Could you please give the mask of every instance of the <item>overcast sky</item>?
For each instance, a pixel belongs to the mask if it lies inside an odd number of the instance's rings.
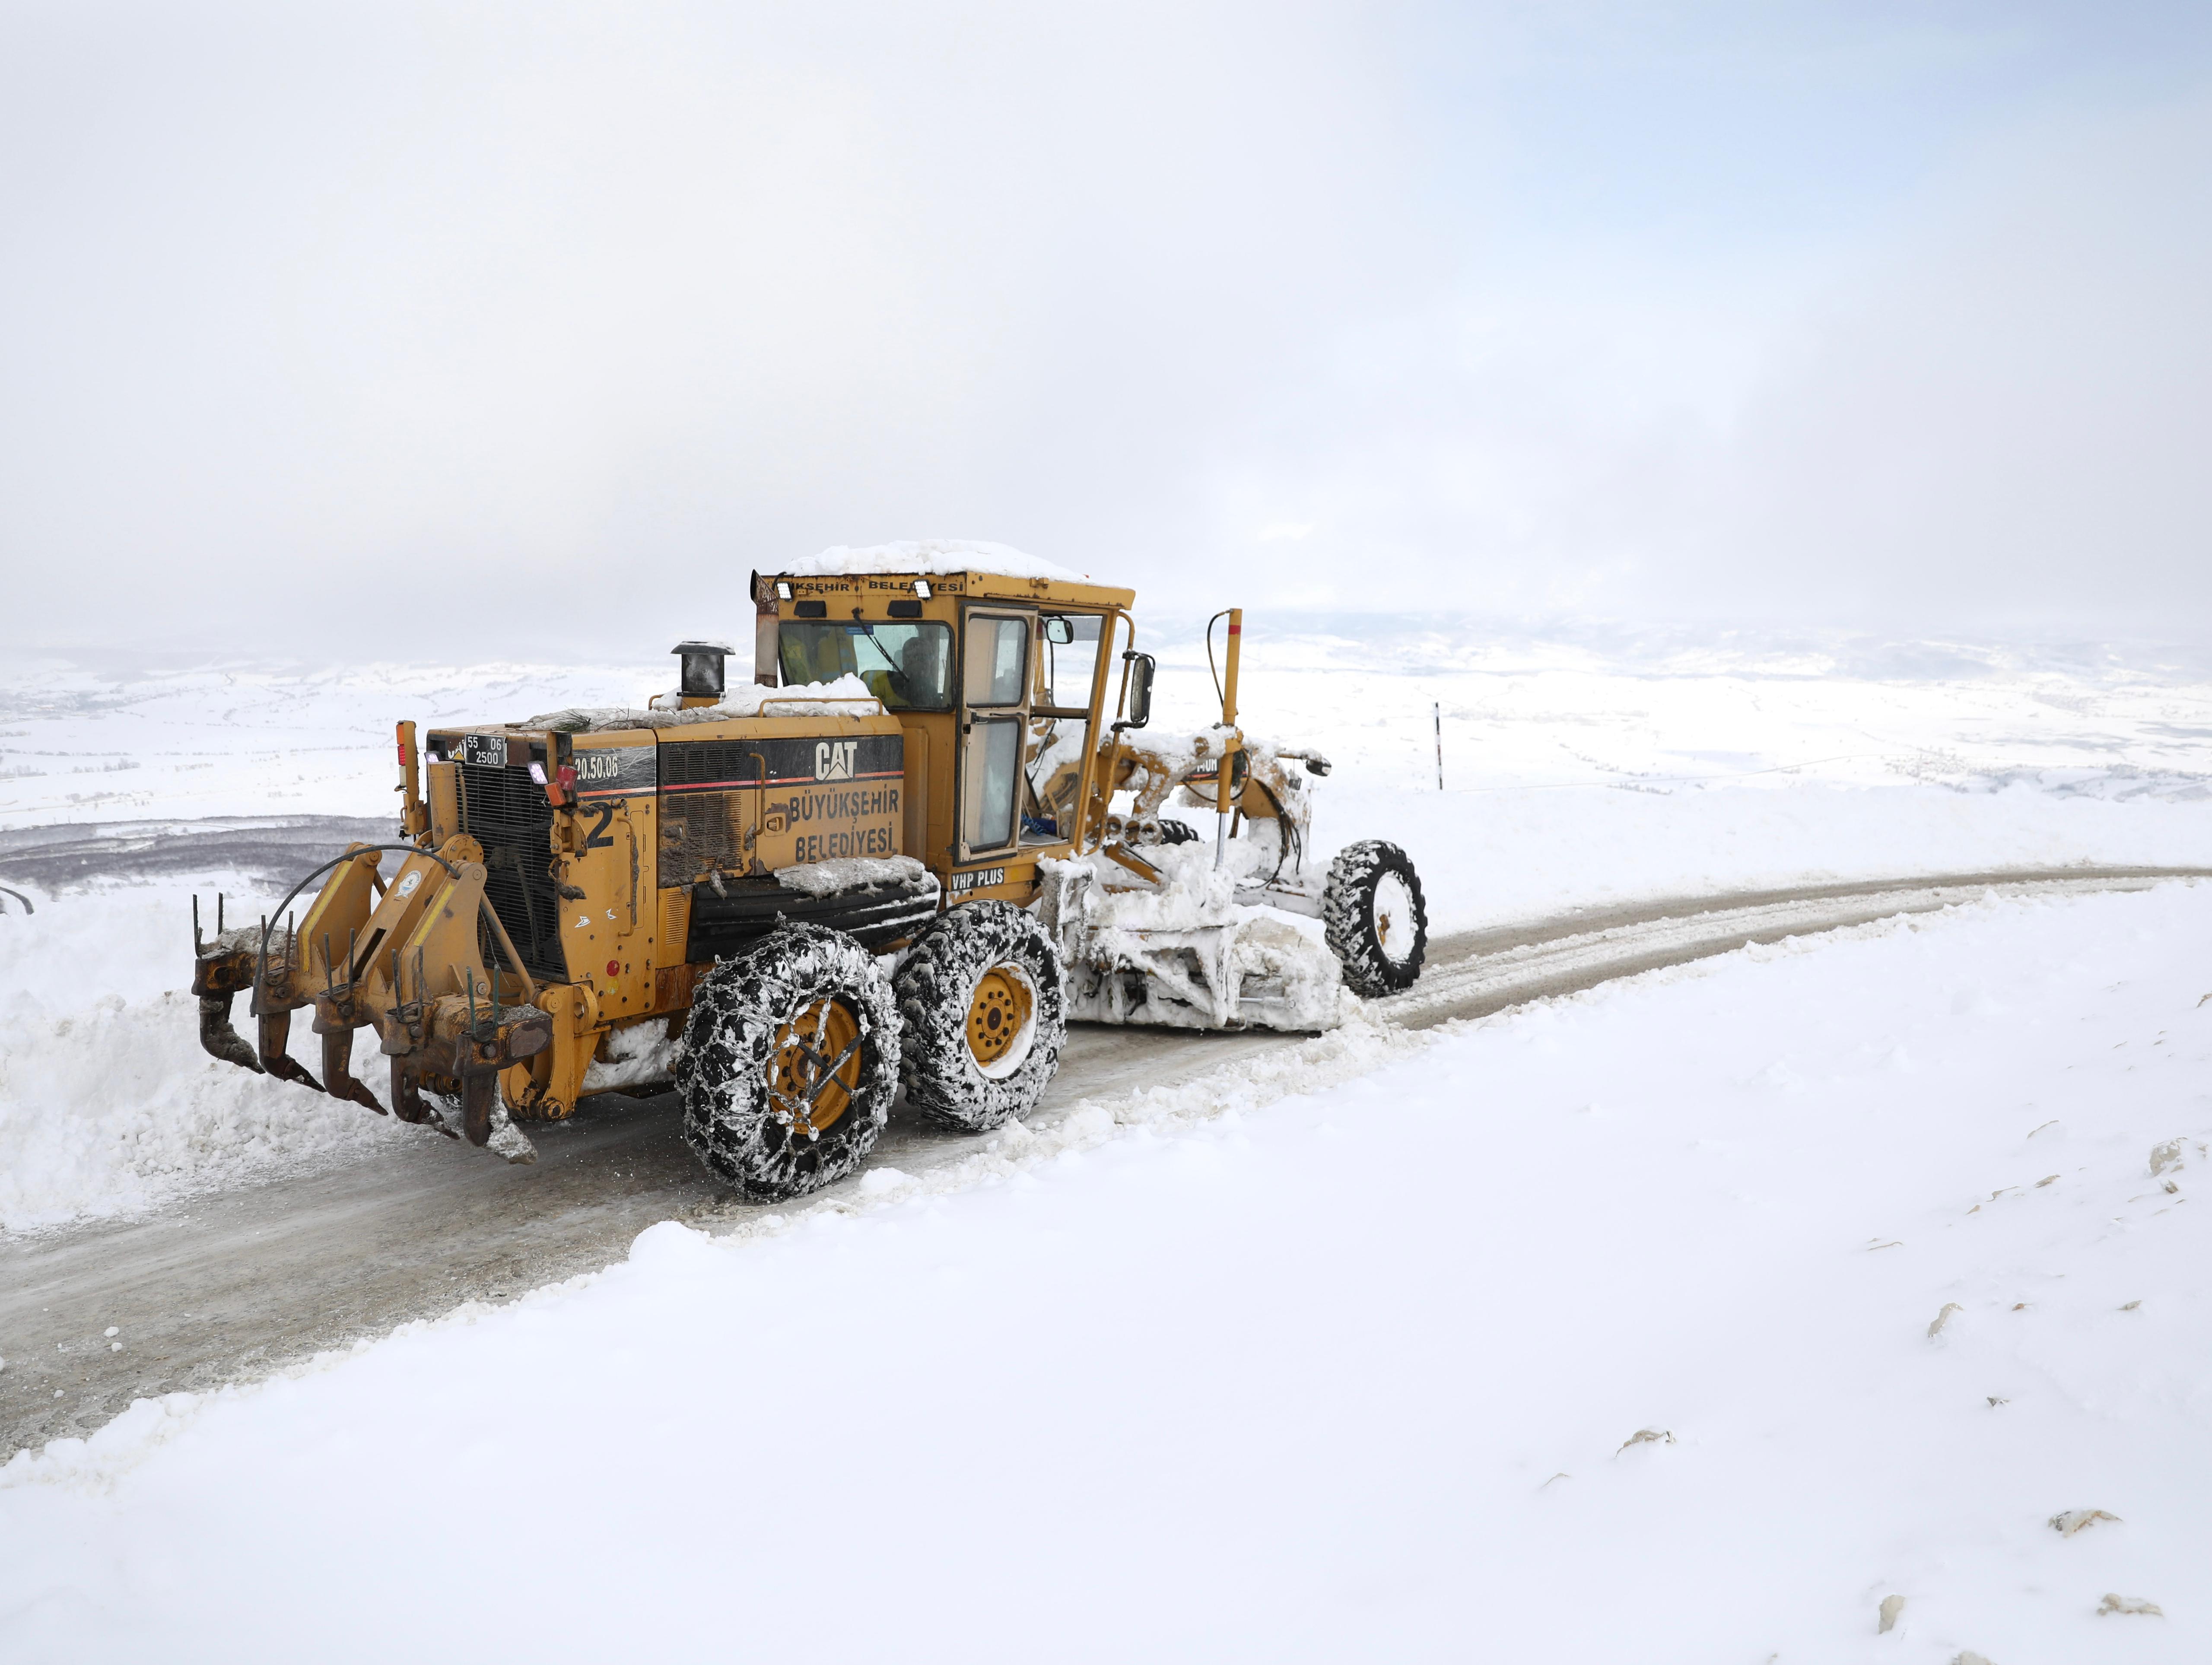
[[[0,4],[0,534],[9,644],[69,647],[100,639],[359,658],[620,650],[742,622],[744,575],[833,544],[940,536],[998,539],[1138,586],[1148,602],[1838,625],[1893,631],[2212,635],[2212,21],[2203,4],[1495,3],[744,4]]]

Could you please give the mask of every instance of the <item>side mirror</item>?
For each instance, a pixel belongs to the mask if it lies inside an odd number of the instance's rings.
[[[1047,616],[1043,621],[1044,637],[1047,642],[1055,646],[1071,645],[1074,639],[1074,631],[1072,621],[1062,616]]]
[[[1126,719],[1119,726],[1140,729],[1148,725],[1156,665],[1153,656],[1132,651],[1124,655],[1130,661]]]

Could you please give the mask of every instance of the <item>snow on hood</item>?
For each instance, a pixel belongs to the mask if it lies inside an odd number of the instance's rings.
[[[933,875],[918,859],[902,855],[886,858],[841,858],[816,863],[789,866],[774,870],[776,879],[783,887],[811,896],[823,896],[883,884],[938,889]]]
[[[975,571],[1013,577],[1085,581],[1088,576],[1001,544],[957,539],[902,540],[863,548],[836,546],[781,568],[777,575],[805,577],[875,574],[939,574]]]
[[[883,708],[873,692],[856,675],[846,674],[831,682],[776,687],[746,683],[729,689],[719,704],[686,708],[573,708],[534,716],[514,726],[524,730],[547,729],[569,733],[659,728],[758,716],[765,702],[775,701],[777,716],[879,715]],[[852,702],[867,702],[868,709]]]

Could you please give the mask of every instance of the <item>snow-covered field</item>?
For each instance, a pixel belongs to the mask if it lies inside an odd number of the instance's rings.
[[[0,1231],[22,1231],[85,1218],[137,1213],[196,1193],[344,1154],[378,1142],[437,1136],[366,1112],[337,1114],[326,1099],[212,1060],[200,1048],[191,978],[189,883],[113,885],[42,898],[37,914],[0,921]],[[236,898],[252,898],[252,882],[235,873],[209,875],[201,889],[210,903],[217,887]],[[373,1036],[357,1036],[355,1068],[382,1088],[383,1076]],[[313,1067],[317,1041],[302,1020],[294,1025],[293,1049]],[[237,1000],[233,1018],[250,1034],[246,1000]]]
[[[2134,895],[2002,902],[1736,956],[1425,1037],[1354,1027],[1217,1081],[1104,1102],[917,1182],[879,1170],[855,1196],[716,1241],[664,1224],[605,1275],[404,1333],[263,1385],[139,1406],[88,1443],[65,1441],[0,1469],[0,1657],[66,1659],[723,1655],[766,1658],[1354,1658],[2193,1660],[2207,1656],[2208,1244],[2187,1200],[2212,1159],[2212,884]],[[1379,627],[1362,640],[1252,631],[1242,703],[1249,728],[1330,751],[1318,842],[1392,836],[1419,863],[1439,931],[1655,895],[2087,861],[2212,866],[2212,679],[2186,663],[1966,649],[1856,651],[1464,639]],[[0,920],[0,1230],[143,1209],[417,1132],[216,1066],[194,1042],[183,880],[44,890]],[[0,678],[0,826],[391,807],[390,724],[638,701],[666,676],[618,668],[95,671],[18,665]],[[1204,654],[1185,639],[1164,650],[1160,726],[1206,721]],[[239,875],[205,875],[246,910],[271,902]]]
[[[410,1330],[267,1384],[140,1405],[88,1443],[63,1442],[0,1470],[0,1651],[21,1659],[501,1658],[1870,1660],[2197,1661],[2212,1649],[2203,1569],[2211,1560],[2209,1226],[2191,1205],[2212,1143],[2212,884],[2135,895],[1995,903],[1730,957],[1425,1038],[1320,1041],[1306,1068],[1133,1099],[920,1184],[878,1171],[858,1197],[719,1241],[663,1224],[605,1275]]]
[[[1447,793],[1504,797],[1474,812],[1512,818],[1530,793],[1562,793],[1579,803],[1607,788],[1689,796],[1745,787],[1934,785],[1978,797],[2021,783],[2057,796],[2200,802],[2212,794],[2212,665],[2201,653],[1735,638],[1683,641],[1647,634],[1590,640],[1512,634],[1452,620],[1270,620],[1255,613],[1244,635],[1241,715],[1255,734],[1318,744],[1337,755],[1341,785],[1358,791],[1434,791],[1439,711]],[[630,664],[435,666],[119,665],[0,659],[0,825],[295,811],[373,816],[392,809],[392,724],[514,718],[566,705],[633,705],[671,685],[669,660],[648,657]],[[1212,721],[1206,651],[1193,631],[1143,635],[1162,659],[1156,727]]]

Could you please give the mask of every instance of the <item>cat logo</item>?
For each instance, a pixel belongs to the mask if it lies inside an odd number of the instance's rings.
[[[848,780],[853,778],[858,741],[825,741],[817,743],[816,749],[815,775],[817,780]]]

